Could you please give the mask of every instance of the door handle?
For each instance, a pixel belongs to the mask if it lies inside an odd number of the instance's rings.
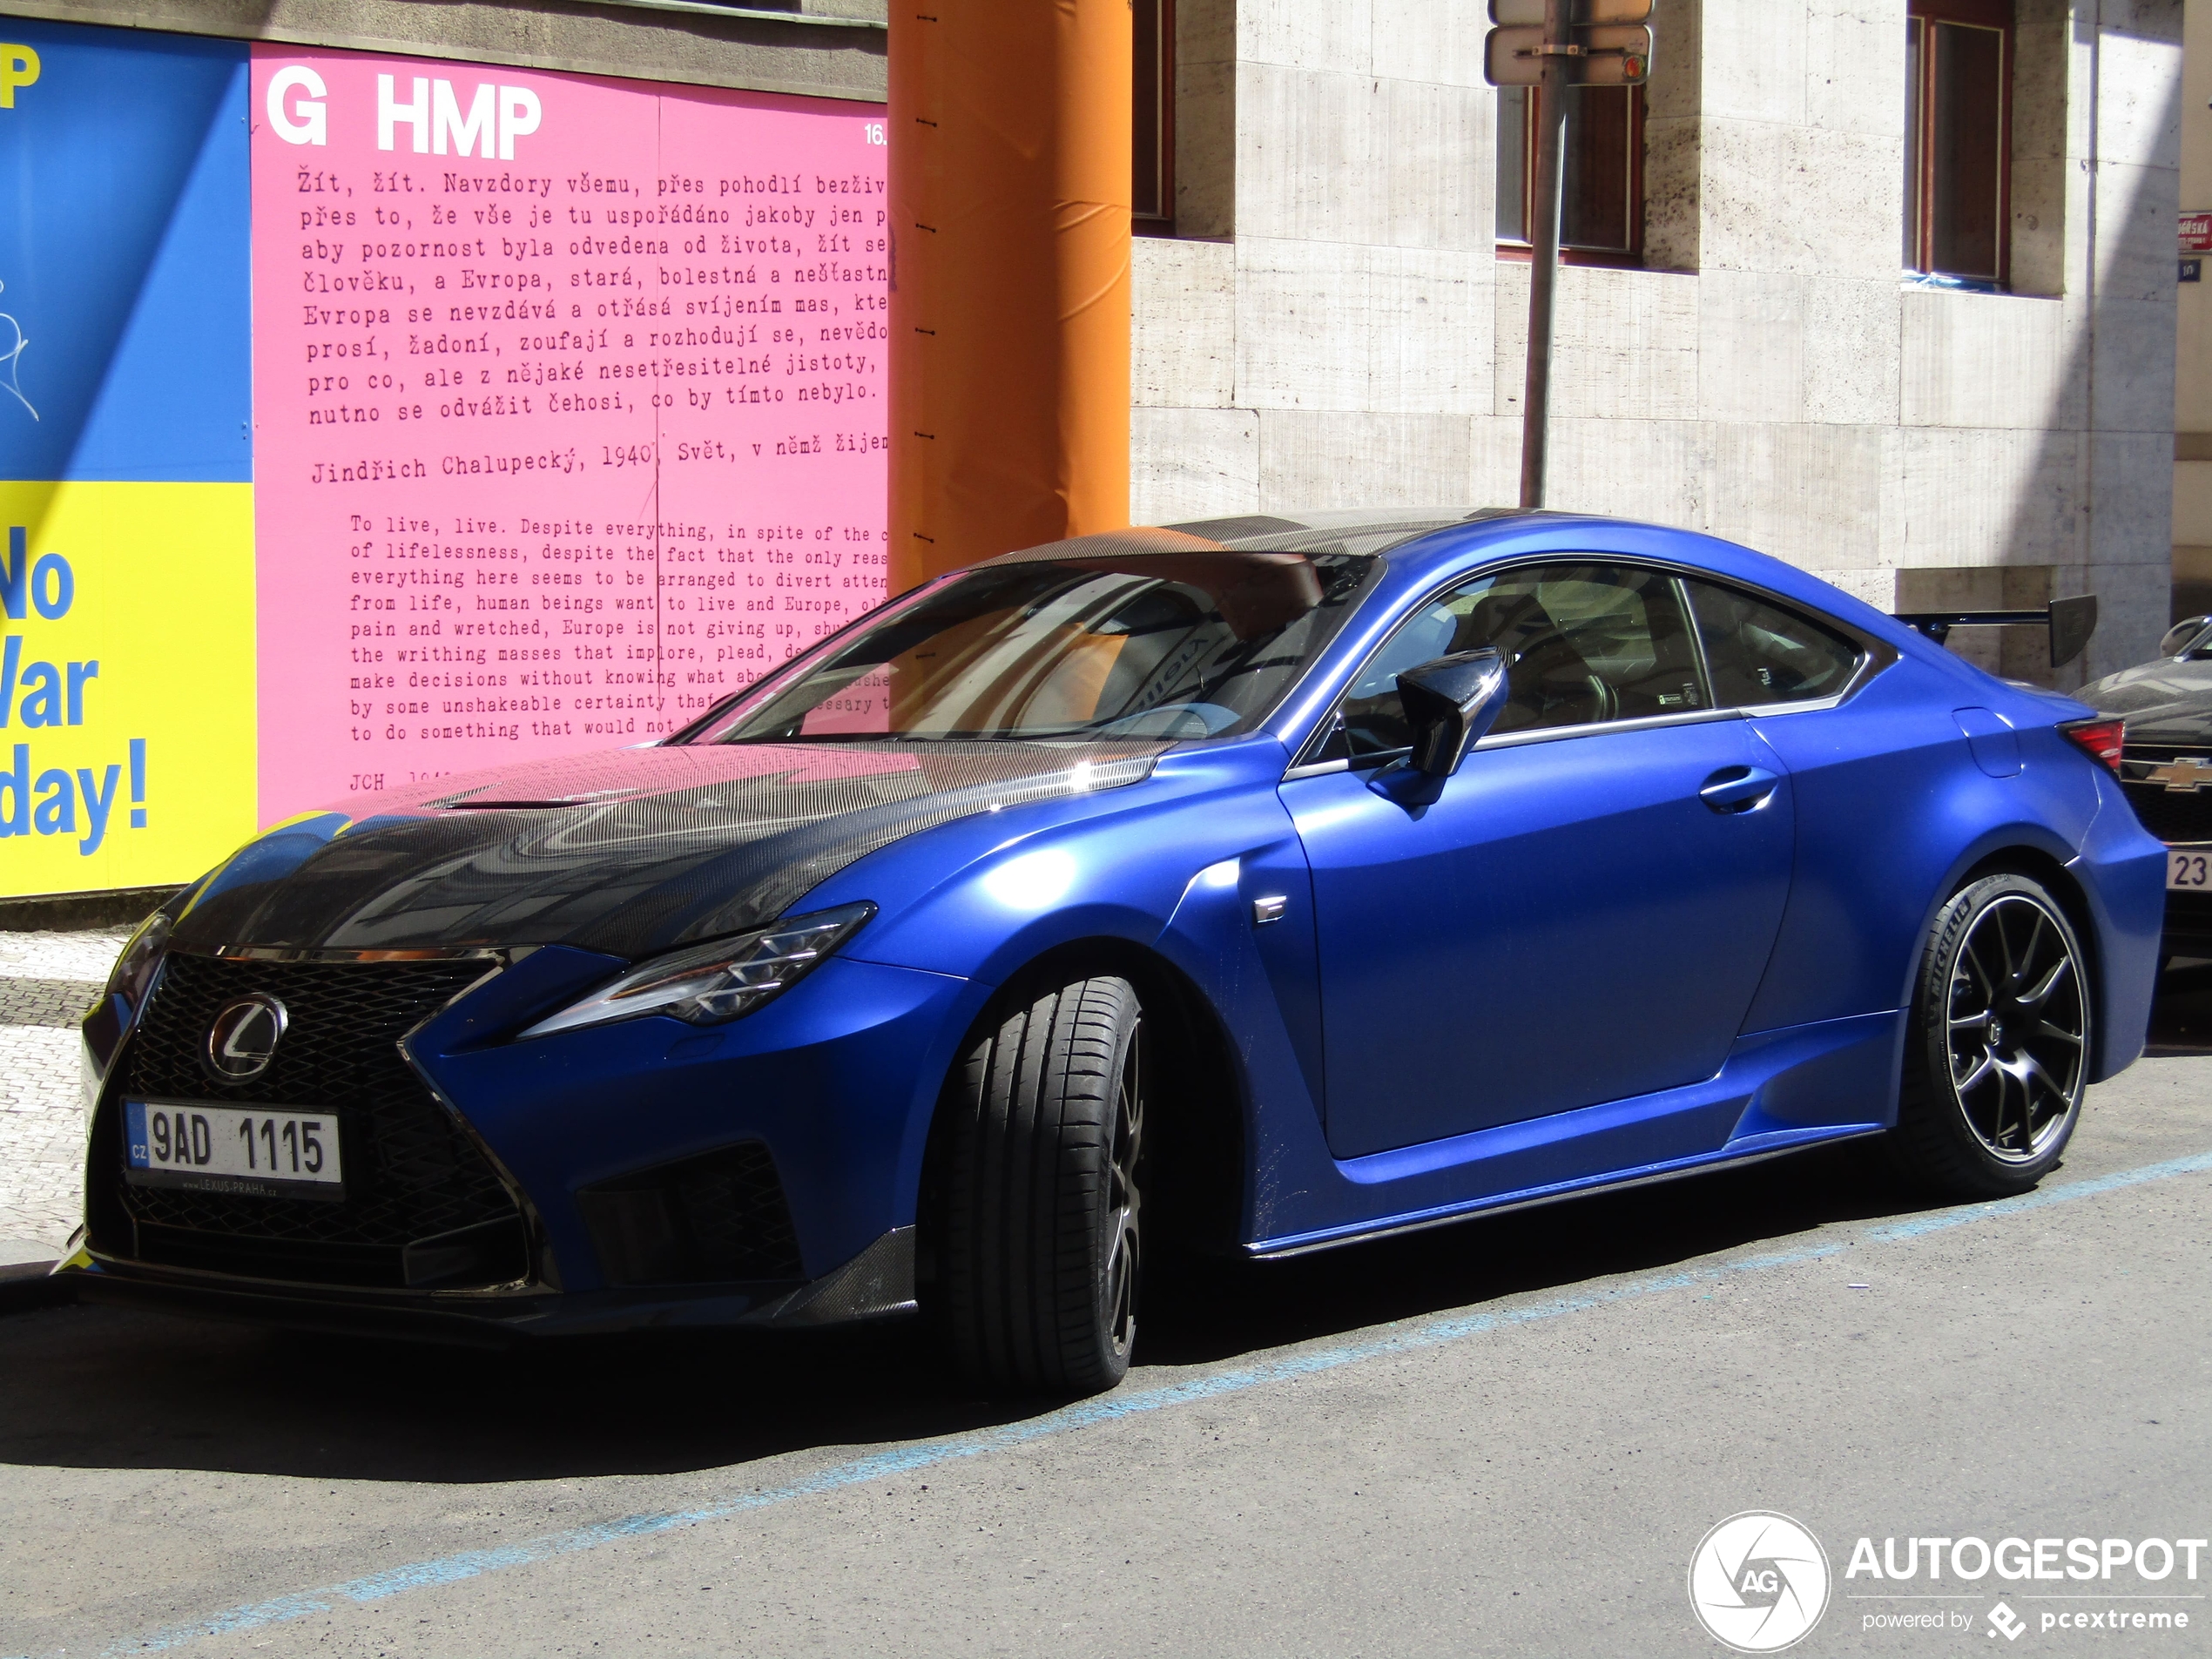
[[[1710,776],[1699,791],[1701,799],[1716,813],[1735,814],[1753,810],[1769,799],[1779,782],[1777,774],[1760,767],[1739,765],[1724,768]]]

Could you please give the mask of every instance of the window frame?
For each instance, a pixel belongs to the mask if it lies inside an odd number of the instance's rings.
[[[1562,264],[1607,268],[1640,268],[1644,265],[1646,245],[1646,156],[1647,88],[1642,84],[1622,89],[1629,97],[1627,213],[1630,228],[1630,246],[1625,250],[1581,247],[1561,241],[1558,255]],[[1528,87],[1523,104],[1521,222],[1525,227],[1534,220],[1536,164],[1536,138],[1543,95],[1541,87]],[[1527,263],[1534,259],[1533,243],[1495,236],[1494,209],[1494,239],[1495,257],[1504,263]],[[1570,95],[1587,91],[1613,91],[1608,88],[1570,89]]]
[[[1920,36],[1914,71],[1917,85],[1908,84],[1907,155],[1912,158],[1905,206],[1912,246],[1904,269],[1913,276],[1950,276],[1964,282],[1988,283],[2009,292],[2011,280],[2013,84],[2016,71],[2016,8],[2013,0],[1907,0],[1907,26]],[[1934,25],[1988,30],[2000,37],[1995,273],[1989,275],[1939,271],[1934,264],[1935,98],[1936,58],[1930,46]]]
[[[1789,613],[1802,615],[1858,647],[1858,661],[1841,689],[1822,698],[1758,705],[1729,704],[1661,714],[1486,735],[1471,746],[1469,753],[1618,732],[1635,732],[1713,720],[1764,718],[1834,710],[1857,696],[1878,675],[1899,658],[1894,647],[1834,616],[1750,583],[1734,579],[1697,566],[1664,559],[1591,550],[1564,550],[1529,555],[1453,573],[1424,590],[1383,637],[1359,656],[1308,732],[1292,745],[1292,759],[1281,780],[1380,768],[1404,758],[1409,750],[1383,752],[1370,756],[1318,758],[1341,728],[1343,704],[1368,666],[1422,610],[1471,581],[1504,576],[1516,570],[1576,563],[1621,565],[1669,577],[1689,627],[1702,691],[1710,700],[1714,693],[1702,624],[1688,586],[1694,582],[1737,591]]]
[[[1152,71],[1156,78],[1152,138],[1156,147],[1154,187],[1157,193],[1157,211],[1147,212],[1139,206],[1136,183],[1138,158],[1136,124],[1140,119],[1144,100],[1133,97],[1131,231],[1136,235],[1174,236],[1176,222],[1176,185],[1175,111],[1177,98],[1176,0],[1132,0],[1134,49],[1142,32],[1134,27],[1135,15],[1140,12],[1153,18],[1157,40]],[[1144,80],[1147,67],[1142,54],[1133,51],[1133,84]]]

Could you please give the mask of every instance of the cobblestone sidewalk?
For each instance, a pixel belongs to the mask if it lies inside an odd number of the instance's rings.
[[[123,934],[0,933],[0,1264],[52,1256],[78,1224],[81,1209],[83,1116],[77,1020],[98,994],[124,940]]]

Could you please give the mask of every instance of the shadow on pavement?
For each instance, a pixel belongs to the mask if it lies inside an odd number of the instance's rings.
[[[266,1331],[84,1305],[0,1320],[0,1466],[177,1468],[370,1480],[483,1482],[725,1468],[794,1450],[927,1438],[1029,1417],[1057,1402],[988,1400],[948,1378],[923,1330],[912,1325],[781,1336],[705,1334],[583,1339],[502,1353]],[[1170,1380],[1175,1368],[1616,1273],[1642,1271],[1717,1250],[1781,1239],[1825,1221],[1914,1208],[1863,1147],[1845,1146],[1743,1170],[1271,1264],[1193,1264],[1153,1288],[1132,1387]]]
[[[937,1436],[1033,1416],[1055,1402],[988,1400],[949,1379],[923,1331],[914,1324],[779,1337],[711,1334],[586,1339],[507,1352],[451,1350],[265,1331],[91,1307],[72,1307],[0,1320],[0,1466],[197,1469],[353,1480],[472,1483],[722,1469],[799,1449],[851,1447]],[[1570,1289],[1596,1278],[1653,1271],[1710,1253],[1762,1244],[1779,1248],[1821,1224],[1909,1213],[1925,1206],[1888,1171],[1877,1143],[1856,1142],[1735,1170],[1267,1264],[1196,1263],[1154,1276],[1132,1387],[1172,1381],[1176,1370],[1522,1293]],[[2169,974],[2153,1022],[2153,1054],[2212,1053],[2212,963]]]

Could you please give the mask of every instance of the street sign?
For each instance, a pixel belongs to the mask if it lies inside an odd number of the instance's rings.
[[[1570,27],[1648,22],[1652,10],[1652,0],[1573,0],[1570,10]],[[1545,17],[1545,0],[1490,0],[1489,13],[1492,24],[1501,26],[1542,25]]]
[[[1640,85],[1648,80],[1653,45],[1652,29],[1642,24],[1593,26],[1577,31],[1588,56],[1570,60],[1570,80],[1584,85]]]
[[[2184,212],[2179,215],[2179,247],[2182,253],[2212,253],[2212,212]]]
[[[1648,80],[1653,43],[1651,29],[1641,24],[1609,24],[1576,28],[1575,43],[1556,54],[1563,64],[1569,85],[1638,85]],[[1537,24],[1501,26],[1490,30],[1487,44],[1486,79],[1494,86],[1534,86],[1542,84],[1545,58],[1543,27]],[[1519,0],[1493,0],[1499,10],[1517,4]]]
[[[1565,130],[1572,86],[1638,86],[1648,80],[1652,47],[1651,0],[1488,0],[1494,26],[1486,40],[1486,78],[1494,86],[1542,87],[1543,98],[1534,102],[1534,162],[1528,214],[1531,254],[1520,499],[1523,510],[1538,510],[1544,506],[1548,465],[1548,410],[1563,186]]]
[[[1536,86],[1543,82],[1543,57],[1535,51],[1543,44],[1544,32],[1541,23],[1534,25],[1515,25],[1494,28],[1487,36],[1485,78],[1492,86]]]

